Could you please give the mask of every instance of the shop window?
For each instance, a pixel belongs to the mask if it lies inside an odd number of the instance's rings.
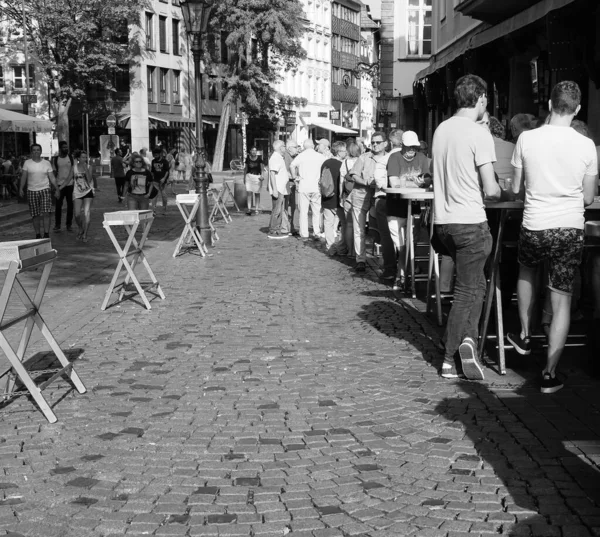
[[[180,55],[180,21],[176,19],[172,19],[172,53],[176,55]]]
[[[427,56],[431,55],[432,43],[432,0],[409,0],[408,17],[407,56]]]
[[[159,72],[159,79],[160,103],[167,103],[167,87],[168,73],[168,69],[161,68]]]
[[[148,102],[152,103],[156,102],[155,89],[155,80],[154,82],[155,74],[155,67],[147,67],[147,82]]]
[[[154,32],[153,28],[154,20],[154,15],[151,13],[146,13],[145,18],[145,23],[146,45],[146,50],[154,50]]]
[[[166,17],[160,16],[159,19],[159,48],[160,52],[166,53],[168,52],[167,45],[167,21]]]
[[[180,84],[181,76],[180,78],[181,72],[173,69],[172,74],[172,84],[173,104],[177,105],[181,103]]]

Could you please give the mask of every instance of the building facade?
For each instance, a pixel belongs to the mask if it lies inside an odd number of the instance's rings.
[[[378,127],[387,130],[395,128],[414,129],[416,125],[413,102],[413,83],[416,73],[428,65],[432,50],[432,0],[381,0],[381,38],[380,81],[378,105]]]
[[[433,52],[430,65],[415,76],[414,94],[422,133],[430,139],[437,125],[456,111],[453,96],[455,82],[462,75],[472,73],[481,76],[488,84],[488,110],[507,127],[511,118],[518,113],[530,113],[543,120],[548,112],[547,104],[551,89],[559,81],[569,79],[578,82],[583,92],[582,109],[578,117],[588,123],[596,137],[596,143],[600,142],[600,57],[597,34],[600,11],[598,3],[592,0],[528,0],[499,2],[491,0],[436,0],[434,7]]]

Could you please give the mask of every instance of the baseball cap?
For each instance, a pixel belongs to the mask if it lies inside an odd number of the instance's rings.
[[[328,139],[323,138],[323,139],[318,140],[318,145],[327,145],[325,146],[330,147],[330,143]]]
[[[402,142],[403,146],[408,147],[420,147],[420,143],[419,139],[417,135],[414,131],[406,131],[402,136]]]

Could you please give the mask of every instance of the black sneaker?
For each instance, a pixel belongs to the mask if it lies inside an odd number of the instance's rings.
[[[41,234],[36,234],[36,238],[35,236],[36,239],[40,239],[42,238]]]
[[[382,280],[387,281],[392,281],[396,279],[396,274],[383,271],[380,277],[381,277]]]
[[[459,354],[464,375],[467,379],[476,380],[484,380],[484,373],[482,368],[478,361],[476,354],[477,354],[475,341],[469,337],[465,337],[459,348]]]
[[[49,233],[44,233],[43,236],[43,238],[50,238]]]
[[[356,272],[360,273],[364,273],[366,270],[366,266],[365,262],[358,262],[355,268]]]
[[[522,355],[529,355],[531,352],[531,342],[529,336],[521,340],[520,334],[507,333],[507,338],[517,352]]]
[[[554,393],[558,391],[564,387],[564,384],[555,376],[553,377],[547,372],[543,374],[540,391],[545,394],[550,394]]]
[[[53,229],[53,231],[59,233],[57,232],[61,232],[61,228],[57,226],[56,225]]]

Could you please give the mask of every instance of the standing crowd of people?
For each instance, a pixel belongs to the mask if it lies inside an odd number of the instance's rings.
[[[267,166],[257,154],[245,171],[248,192],[259,193],[263,178],[267,178],[272,207],[268,238],[285,239],[297,233],[301,240],[310,240],[309,213],[312,213],[312,239],[324,241],[328,255],[347,255],[356,259],[355,270],[360,273],[366,270],[366,227],[376,229],[382,253],[381,279],[392,282],[395,290],[405,288],[404,264],[407,232],[408,201],[385,191],[389,188],[430,188],[434,189],[432,243],[452,273],[446,285],[453,290],[453,301],[441,347],[445,353],[440,375],[445,378],[465,377],[475,380],[484,378],[484,370],[477,354],[480,321],[487,282],[486,270],[494,242],[485,202],[524,200],[524,210],[512,216],[517,229],[519,270],[516,285],[521,330],[506,336],[517,352],[524,355],[531,353],[531,333],[536,305],[542,301],[548,342],[547,360],[540,379],[541,393],[554,393],[564,386],[555,372],[568,336],[575,278],[582,261],[585,216],[585,207],[592,203],[598,190],[598,155],[584,123],[574,119],[581,107],[581,91],[575,82],[561,82],[552,90],[548,117],[542,121],[523,113],[514,117],[510,125],[515,144],[507,141],[504,125],[487,112],[487,85],[479,76],[465,75],[455,86],[456,113],[437,127],[433,139],[431,159],[427,156],[427,146],[413,131],[374,132],[370,150],[363,150],[355,141],[337,142],[305,140],[300,151],[296,142],[276,140]],[[600,276],[600,255],[592,253],[592,287],[595,300],[594,318],[600,318]],[[539,285],[542,272],[546,279],[546,297],[541,299]],[[299,230],[294,229],[294,212],[299,212]],[[257,207],[254,195],[247,208]],[[412,213],[421,211],[417,203]]]

